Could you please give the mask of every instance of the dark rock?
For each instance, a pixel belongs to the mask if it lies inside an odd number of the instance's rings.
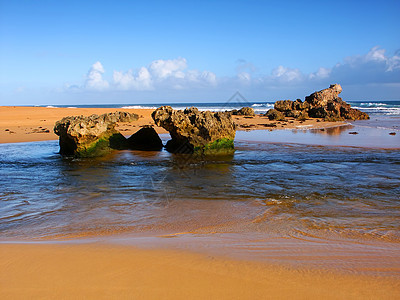
[[[274,123],[269,123],[271,124],[264,123],[266,124],[258,124],[258,125],[266,127],[276,127],[278,126]]]
[[[268,117],[269,120],[273,120],[284,121],[285,119],[285,117],[283,113],[282,112],[275,109],[269,109],[265,115],[264,116]]]
[[[211,111],[200,112],[197,108],[193,107],[183,110],[175,110],[168,106],[163,106],[153,111],[152,116],[157,126],[161,126],[169,132],[172,139],[166,143],[166,149],[171,152],[178,153],[190,153],[213,154],[234,152],[234,147],[233,142],[236,131],[236,126],[229,112],[209,112]]]
[[[87,117],[81,116],[76,116],[66,117],[56,122],[54,129],[55,134],[59,135],[60,154],[65,155],[69,155],[77,157],[92,157],[104,155],[114,149],[122,149],[126,147],[126,140],[124,136],[115,129],[116,123],[119,122],[130,122],[138,119],[138,115],[122,112],[118,112],[99,115],[92,115]]]
[[[359,133],[357,132],[349,132],[349,134],[356,135]]]
[[[231,111],[232,115],[236,115],[249,116],[255,116],[255,113],[253,108],[249,107],[243,107],[239,110],[233,110]]]
[[[396,135],[396,132],[390,132],[389,135],[394,135],[392,136]]]
[[[301,112],[302,111],[296,110],[289,110],[291,111],[286,111],[285,114],[286,117],[298,118],[300,116]]]
[[[130,137],[127,140],[127,145],[129,149],[135,150],[154,151],[158,151],[162,149],[163,145],[161,140],[154,128],[148,125],[144,126]]]
[[[295,99],[297,100],[292,103],[293,110],[300,110],[298,111],[306,110],[308,109],[310,105],[306,102],[301,102],[303,101],[299,99]]]

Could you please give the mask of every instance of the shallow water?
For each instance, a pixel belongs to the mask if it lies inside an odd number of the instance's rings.
[[[319,146],[295,144],[276,144],[257,142],[257,132],[240,133],[236,143],[237,150],[233,156],[198,158],[164,152],[120,151],[99,159],[69,159],[58,156],[58,145],[56,141],[0,145],[0,238],[5,239],[27,239],[85,237],[123,233],[145,233],[174,234],[182,232],[200,233],[239,232],[273,233],[283,237],[301,234],[325,239],[335,237],[400,242],[400,154],[398,150]]]

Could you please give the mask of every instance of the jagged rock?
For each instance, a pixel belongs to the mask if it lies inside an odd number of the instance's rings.
[[[65,155],[72,155],[78,157],[89,157],[100,156],[111,151],[113,149],[121,149],[126,147],[126,138],[114,128],[117,122],[130,122],[138,119],[138,115],[125,112],[117,112],[100,115],[92,115],[87,117],[81,116],[74,116],[66,117],[56,122],[54,129],[55,134],[59,135],[60,154]]]
[[[282,100],[276,101],[274,105],[274,109],[278,111],[283,113],[284,116],[288,117],[299,118],[303,111],[309,108],[309,104],[307,102],[303,102],[299,99],[295,100],[297,101],[286,100]]]
[[[319,118],[323,118],[327,121],[340,121],[348,119],[353,120],[362,120],[369,119],[368,114],[353,108],[339,97],[337,96],[342,92],[342,87],[338,84],[333,84],[328,88],[314,93],[304,99],[310,106],[308,113],[310,117]]]
[[[255,116],[255,113],[253,108],[249,107],[242,107],[241,109],[237,110],[233,110],[231,111],[232,115],[236,115],[249,116]]]
[[[285,117],[283,113],[282,112],[275,109],[270,109],[263,115],[267,117],[268,117],[269,120],[275,120],[280,121],[285,120]]]
[[[280,100],[275,102],[274,107],[275,110],[283,112],[293,110],[293,101],[289,100]]]
[[[168,106],[163,106],[153,111],[152,116],[157,126],[160,126],[169,131],[172,139],[166,143],[166,149],[171,152],[178,153],[195,153],[206,154],[229,153],[234,152],[234,146],[233,142],[236,131],[236,126],[229,112],[212,112],[208,111],[200,112],[197,108],[193,107],[183,110],[175,110]]]
[[[339,94],[342,92],[342,87],[338,84],[334,84],[329,86],[329,88],[321,90],[322,91],[315,92],[305,98],[305,102],[309,103],[312,106],[326,106],[328,102],[329,101],[333,101],[337,99]]]
[[[299,98],[295,101],[287,100],[282,100],[275,102],[274,109],[282,113],[287,117],[292,117],[303,120],[309,117],[316,118],[322,118],[326,121],[342,121],[347,119],[354,120],[360,120],[369,119],[369,115],[365,113],[353,108],[339,97],[337,96],[342,92],[342,87],[338,84],[334,84],[328,88],[314,93],[306,97],[303,103]],[[278,117],[275,112],[271,112],[271,118]]]
[[[310,107],[309,103],[305,102],[301,102],[303,101],[300,99],[296,99],[293,103],[292,105],[293,109],[293,110],[297,110],[301,111],[306,110]]]
[[[285,114],[286,117],[298,118],[302,112],[303,111],[297,110],[289,110],[291,111],[286,111]]]
[[[127,140],[128,149],[134,150],[155,151],[160,151],[163,147],[162,141],[153,127],[149,125],[144,126],[130,137]]]
[[[296,118],[300,121],[304,121],[308,119],[309,119],[309,117],[308,113],[304,110],[302,111],[300,111],[300,113],[298,117]]]

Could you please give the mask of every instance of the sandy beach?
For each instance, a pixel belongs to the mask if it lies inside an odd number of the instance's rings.
[[[13,177],[21,191],[5,190],[2,195],[8,204],[4,209],[4,236],[0,244],[0,299],[133,299],[265,299],[400,299],[398,237],[389,231],[381,236],[367,228],[365,235],[328,224],[322,229],[308,223],[315,216],[314,208],[322,209],[323,188],[342,176],[335,171],[341,161],[353,157],[352,165],[368,160],[359,152],[344,152],[332,159],[323,160],[327,151],[290,146],[272,145],[262,153],[264,146],[255,147],[242,142],[234,163],[231,157],[221,163],[206,162],[205,167],[191,162],[183,172],[168,164],[175,159],[164,152],[131,154],[127,151],[108,157],[109,164],[103,165],[101,159],[91,164],[85,161],[73,163],[54,158],[56,142],[50,142],[41,158],[32,161],[32,171],[27,171],[28,163],[24,161],[14,170],[11,162],[3,165]],[[127,136],[136,132],[141,126],[153,124],[150,109],[19,107],[0,107],[0,142],[10,158],[15,150],[7,150],[7,143],[19,150],[19,142],[48,141],[59,139],[53,132],[54,123],[66,116],[100,114],[117,111],[127,111],[140,115],[139,120],[130,124],[118,124],[118,129]],[[301,122],[290,119],[284,122],[273,122],[259,115],[254,117],[233,116],[243,134],[250,130],[313,129],[332,136],[340,135],[342,122],[326,122],[316,119]],[[318,181],[321,188],[311,204],[305,202],[314,196],[308,192],[308,178]],[[363,182],[352,172],[355,181],[337,186],[348,194]],[[295,197],[299,198],[298,207],[294,200],[286,203],[280,197],[297,183]],[[110,237],[133,234],[132,244],[118,243]],[[334,218],[338,213],[328,206],[320,215],[329,214]],[[165,172],[159,181],[143,175]],[[251,180],[255,174],[265,176],[252,187]],[[349,202],[343,210],[364,209]],[[267,188],[259,189],[262,195],[250,195],[269,180]],[[340,211],[345,201],[331,205]],[[299,211],[298,217],[288,214],[291,208]],[[148,183],[149,178],[153,187],[139,193]],[[176,189],[187,190],[180,199]],[[360,169],[365,163],[357,166],[362,177],[367,170]],[[25,152],[41,150],[37,144]],[[167,133],[163,128],[155,127],[159,134]],[[243,168],[249,159],[257,162]],[[271,157],[272,161],[262,161],[259,157]],[[32,181],[27,172],[39,178]],[[340,192],[328,190],[328,196]],[[167,198],[172,189],[174,199]],[[145,242],[146,238],[158,242]],[[164,180],[169,177],[174,179],[170,182]],[[260,164],[260,169],[250,169]],[[25,228],[18,228],[19,221]],[[370,155],[381,155],[379,151]],[[331,155],[337,155],[337,149]]]
[[[88,116],[94,114],[101,114],[118,111],[127,111],[131,113],[135,113],[140,116],[139,120],[130,124],[121,124],[117,127],[124,135],[129,136],[136,132],[142,125],[155,125],[151,117],[152,109],[127,109],[105,108],[69,108],[37,107],[3,106],[0,109],[0,143],[32,142],[35,141],[55,140],[59,137],[54,134],[53,130],[55,122],[67,116],[77,116],[81,115]],[[297,129],[324,128],[336,126],[344,123],[340,122],[323,122],[319,119],[311,119],[301,122],[289,118],[287,122],[279,121],[271,121],[266,117],[256,115],[255,117],[233,116],[234,120],[238,125],[238,130],[247,130],[266,129],[270,130],[281,129]],[[163,128],[155,126],[156,131],[160,134],[167,133]]]
[[[5,299],[160,299],[313,299],[395,299],[400,298],[400,285],[398,279],[339,274],[310,270],[295,270],[253,262],[167,250],[142,250],[125,246],[90,244],[1,244],[0,249],[0,298]]]

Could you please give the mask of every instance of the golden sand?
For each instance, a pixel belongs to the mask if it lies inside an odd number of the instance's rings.
[[[126,111],[137,114],[142,117],[137,121],[127,124],[121,123],[117,128],[124,135],[129,136],[139,130],[142,125],[155,125],[151,117],[152,109],[127,109],[105,108],[64,108],[42,107],[20,107],[4,106],[0,108],[0,143],[30,142],[34,141],[57,140],[58,136],[54,134],[53,130],[55,122],[67,116],[76,116],[81,115],[88,116],[92,114],[100,114],[118,111]],[[343,124],[336,122],[323,122],[317,119],[312,119],[301,122],[289,119],[285,122],[270,121],[267,117],[258,115],[254,117],[233,116],[239,130],[267,129],[268,130],[293,128],[294,129],[324,128]],[[168,133],[162,128],[155,126],[157,133]],[[268,127],[275,123],[276,127]]]
[[[168,250],[146,250],[125,246],[98,244],[1,244],[0,249],[0,299],[7,299],[400,299],[400,283],[397,279],[338,274],[308,270],[295,270],[253,262],[235,260]]]
[[[42,243],[38,244],[2,243],[0,247],[0,299],[400,299],[400,281],[398,277],[380,277],[358,274],[344,274],[332,271],[313,270],[307,267],[296,269],[268,264],[258,261],[238,260],[210,255],[203,255],[166,249],[150,250],[139,249],[127,246],[103,244]],[[143,116],[136,122],[118,126],[123,134],[130,135],[137,131],[141,125],[152,124],[151,109],[75,108],[14,107],[0,107],[0,143],[39,141],[59,139],[53,132],[54,123],[65,116],[98,114],[117,111],[128,111]],[[278,127],[271,128],[265,125],[272,122],[261,116],[250,118],[233,116],[242,130],[255,129],[312,128],[328,127],[339,124],[308,120],[303,123],[291,120],[274,124]],[[158,133],[167,133],[162,128],[156,127]]]

